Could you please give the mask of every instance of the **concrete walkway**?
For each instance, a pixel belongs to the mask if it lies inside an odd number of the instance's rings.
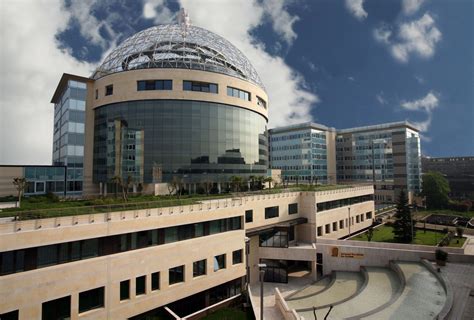
[[[468,242],[465,246],[465,249],[464,254],[469,255],[474,255],[474,236],[470,235],[464,235],[465,238],[466,236]]]
[[[314,282],[309,271],[302,271],[293,273],[288,276],[288,283],[264,283],[264,320],[282,320],[284,319],[279,309],[275,305],[275,288],[278,288],[284,297]],[[256,319],[256,320],[260,320],[260,283],[257,283],[250,286],[252,303]]]

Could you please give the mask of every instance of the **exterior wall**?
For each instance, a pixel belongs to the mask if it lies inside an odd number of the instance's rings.
[[[321,192],[298,192],[249,196],[240,198],[212,200],[193,205],[63,217],[35,220],[16,221],[0,223],[0,252],[72,241],[180,225],[241,216],[244,222],[245,210],[253,210],[253,222],[243,224],[243,230],[237,230],[161,245],[92,258],[6,275],[0,277],[0,296],[10,296],[0,301],[0,313],[20,309],[20,319],[39,319],[43,302],[70,295],[72,319],[95,319],[100,318],[125,319],[246,275],[246,254],[242,258],[242,263],[232,266],[232,251],[241,249],[245,250],[245,230],[281,223],[307,216],[308,224],[297,225],[295,237],[299,245],[288,248],[259,248],[259,236],[250,237],[249,265],[250,269],[250,282],[258,281],[258,264],[260,258],[302,260],[315,262],[316,227],[320,222],[315,203],[374,193],[372,187],[356,187]],[[105,307],[78,315],[78,293],[105,285]],[[168,268],[185,265],[185,283],[168,285]],[[196,278],[192,276],[192,262],[207,258],[207,275]],[[135,277],[147,275],[146,294],[135,297]],[[119,300],[120,284],[122,280],[130,280],[131,299],[124,301]],[[226,269],[213,272],[213,256],[226,253]],[[160,290],[151,292],[151,275],[155,272],[160,272]],[[265,219],[265,207],[279,206],[279,217]],[[373,206],[372,201],[351,206],[351,212],[364,211]],[[287,206],[292,203],[298,203],[298,213],[289,215]],[[332,218],[334,214],[328,211],[327,216]]]
[[[360,271],[360,266],[389,266],[390,261],[396,260],[407,261],[419,261],[422,259],[435,260],[435,253],[436,247],[386,243],[372,243],[356,241],[343,241],[324,239],[320,239],[317,244],[317,253],[323,254],[323,274],[329,274],[333,271]],[[452,262],[474,263],[474,256],[464,255],[461,252],[457,251],[453,253],[449,253],[448,260]],[[337,250],[337,255],[333,256],[335,247]],[[340,253],[345,253],[347,257],[342,257]],[[444,248],[448,251],[452,248]]]
[[[99,186],[93,183],[93,157],[94,147],[93,149],[94,141],[94,111],[92,108],[94,101],[94,83],[90,81],[87,85],[86,112],[85,115],[86,119],[85,124],[85,131],[84,164],[84,182],[83,191],[84,195],[98,194],[102,191]]]
[[[301,183],[335,183],[335,164],[334,143],[330,142],[334,135],[334,129],[313,123],[303,123],[301,124],[271,129],[269,130],[270,152],[270,166],[274,169],[282,169],[282,177],[285,181]]]
[[[206,101],[226,104],[245,108],[256,112],[268,119],[268,109],[258,106],[256,96],[260,97],[266,101],[268,106],[268,97],[263,89],[249,82],[236,78],[222,74],[203,71],[184,69],[141,69],[111,74],[96,80],[94,84],[94,93],[97,89],[99,93],[98,98],[93,100],[92,108],[94,109],[101,106],[124,101],[165,99],[170,100],[176,99],[184,100]],[[157,80],[162,79],[173,80],[173,90],[161,90],[137,91],[137,81],[144,80]],[[218,84],[218,94],[189,91],[184,91],[182,85],[182,80],[198,81]],[[247,101],[234,97],[227,96],[227,86],[229,86],[250,92],[251,94],[251,101]],[[105,96],[105,87],[113,83],[113,95]]]
[[[12,182],[14,178],[19,177],[24,177],[24,172],[23,167],[14,167],[0,167],[0,197],[8,196],[12,195],[15,196],[17,195],[17,191],[15,187]]]
[[[337,176],[336,155],[336,132],[334,131],[329,131],[326,133],[327,155],[327,167],[328,183],[331,184],[336,184],[337,180]]]
[[[9,296],[0,303],[0,312],[15,310],[20,306],[20,319],[41,319],[41,303],[69,295],[71,295],[72,319],[78,319],[78,296],[80,292],[103,286],[105,286],[105,307],[80,314],[80,319],[125,319],[145,311],[150,310],[245,275],[245,263],[232,265],[232,250],[243,249],[244,230],[240,230],[221,234],[204,237],[156,247],[141,249],[109,256],[95,258],[1,277],[0,282],[0,296],[4,297]],[[185,282],[171,285],[168,284],[168,269],[179,265],[185,265]],[[193,278],[193,262],[207,258],[207,275]],[[135,277],[147,275],[146,295],[135,296]],[[120,281],[130,279],[130,286],[131,298],[125,301],[120,301]],[[226,269],[213,272],[213,256],[226,253]],[[151,273],[160,271],[160,290],[151,292]],[[210,241],[213,245],[209,246]]]

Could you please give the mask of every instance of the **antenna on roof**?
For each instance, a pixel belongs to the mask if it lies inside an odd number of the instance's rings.
[[[185,39],[188,31],[188,27],[190,26],[190,20],[187,11],[183,8],[181,8],[179,13],[178,20],[178,24],[180,25],[183,38]]]

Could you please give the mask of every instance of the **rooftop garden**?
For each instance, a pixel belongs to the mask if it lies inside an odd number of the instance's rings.
[[[228,198],[239,198],[244,196],[268,194],[273,194],[285,192],[312,191],[323,191],[347,188],[352,187],[347,185],[314,185],[310,186],[300,185],[292,185],[285,187],[277,187],[256,191],[215,194],[202,194],[162,195],[158,196],[148,195],[137,195],[131,194],[125,197],[120,194],[111,194],[107,197],[102,197],[87,199],[64,199],[52,194],[41,196],[22,197],[21,208],[11,208],[0,210],[0,218],[5,217],[14,217],[19,220],[23,220],[54,217],[111,212],[116,211],[132,210],[167,207],[197,204],[203,201]],[[0,198],[0,202],[4,202],[8,201],[12,202],[17,201],[17,197],[9,196]]]

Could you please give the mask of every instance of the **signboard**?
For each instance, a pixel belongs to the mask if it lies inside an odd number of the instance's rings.
[[[330,249],[330,253],[332,257],[349,258],[361,259],[364,258],[364,254],[360,253],[346,252],[340,252],[339,248],[337,247],[333,247],[331,248]]]

